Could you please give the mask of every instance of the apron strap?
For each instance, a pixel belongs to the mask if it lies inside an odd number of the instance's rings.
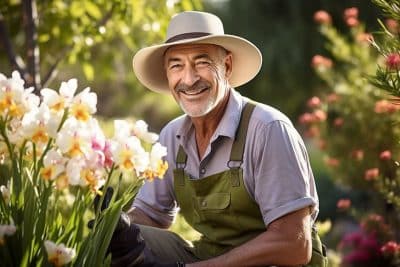
[[[229,168],[232,168],[231,163],[234,162],[240,162],[240,163],[239,167],[243,161],[243,156],[246,139],[247,132],[250,119],[252,113],[256,105],[255,103],[251,102],[247,102],[244,107],[242,111],[241,117],[238,128],[236,133],[234,142],[232,146],[230,158],[228,165]]]

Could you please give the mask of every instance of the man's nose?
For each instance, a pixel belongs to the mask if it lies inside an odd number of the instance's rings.
[[[196,70],[193,66],[186,66],[184,70],[183,76],[182,78],[182,82],[188,86],[191,86],[199,80],[200,78],[197,71]]]

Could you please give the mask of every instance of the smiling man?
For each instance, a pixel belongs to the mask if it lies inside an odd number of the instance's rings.
[[[312,171],[303,141],[288,118],[283,114],[270,106],[252,101],[242,96],[234,89],[250,81],[260,70],[262,59],[259,49],[249,41],[237,36],[224,34],[222,22],[215,15],[203,12],[182,12],[171,19],[165,43],[141,49],[133,58],[134,72],[143,85],[155,92],[171,93],[185,114],[168,123],[160,133],[160,142],[168,148],[167,160],[170,167],[163,180],[156,180],[143,186],[128,213],[131,224],[126,230],[115,234],[110,246],[116,266],[235,266],[326,266],[323,248],[313,227],[318,213],[318,198]],[[166,230],[173,222],[179,210],[188,223],[201,234],[201,238],[191,243]]]

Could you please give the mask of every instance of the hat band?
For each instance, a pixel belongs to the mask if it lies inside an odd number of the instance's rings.
[[[210,33],[200,32],[192,32],[188,33],[185,33],[177,35],[174,36],[165,41],[165,43],[169,43],[178,41],[186,39],[197,38],[205,36],[210,35]]]

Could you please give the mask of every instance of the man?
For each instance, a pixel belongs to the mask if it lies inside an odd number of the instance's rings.
[[[168,148],[167,160],[170,166],[164,179],[145,184],[138,194],[128,215],[135,226],[133,230],[134,238],[128,238],[130,234],[123,233],[113,240],[115,255],[128,245],[134,251],[136,247],[128,242],[140,242],[138,224],[147,249],[144,257],[154,257],[158,262],[167,263],[183,262],[188,266],[301,266],[310,262],[313,247],[320,255],[322,250],[319,240],[315,237],[312,244],[312,226],[318,214],[318,200],[313,176],[306,150],[301,138],[287,117],[272,107],[250,101],[233,89],[251,80],[259,71],[262,60],[260,51],[250,42],[237,36],[224,34],[223,25],[219,18],[209,13],[192,11],[178,14],[172,18],[167,33],[167,38],[164,44],[143,48],[133,57],[133,70],[142,84],[153,91],[171,93],[185,114],[169,123],[160,133],[160,142]],[[173,222],[178,210],[193,227],[202,234],[201,239],[191,244],[166,230]],[[322,266],[326,259],[322,255],[317,266]]]

